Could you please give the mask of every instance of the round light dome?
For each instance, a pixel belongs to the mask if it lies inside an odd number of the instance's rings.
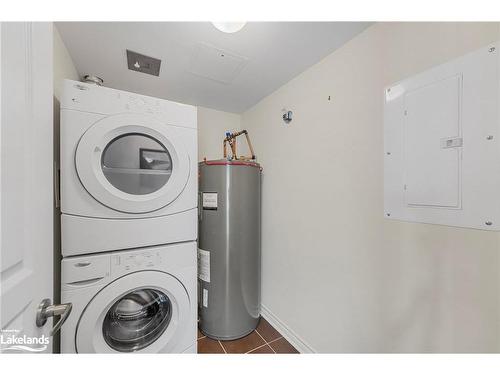
[[[239,31],[245,26],[246,22],[212,22],[213,25],[219,30],[226,33],[234,33]]]

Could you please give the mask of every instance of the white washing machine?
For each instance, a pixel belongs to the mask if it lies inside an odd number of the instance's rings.
[[[70,80],[65,80],[61,103],[60,158],[62,255],[68,256],[194,240],[197,238],[197,112],[196,107]]]
[[[74,307],[61,329],[61,353],[68,353],[196,353],[197,325],[196,262],[196,241],[141,249],[67,258],[62,260],[62,276],[61,299],[63,303],[71,302]]]

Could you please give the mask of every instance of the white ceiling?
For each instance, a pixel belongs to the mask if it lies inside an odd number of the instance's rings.
[[[241,113],[364,30],[371,23],[351,22],[250,22],[240,31],[233,34],[222,33],[209,22],[63,22],[56,25],[79,73],[96,75],[104,79],[106,86],[176,101],[230,112]],[[127,69],[126,48],[162,60],[159,78]]]

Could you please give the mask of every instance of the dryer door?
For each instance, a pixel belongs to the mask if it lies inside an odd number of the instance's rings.
[[[176,199],[184,189],[189,178],[190,169],[189,155],[173,127],[166,125],[151,117],[138,114],[119,114],[101,119],[86,131],[78,143],[75,159],[76,169],[81,182],[90,195],[102,204],[114,210],[130,213],[144,213],[161,209]]]
[[[181,351],[186,348],[178,347],[177,343],[183,335],[190,331],[187,327],[191,315],[189,297],[185,289],[179,280],[169,274],[158,271],[140,271],[125,276],[113,282],[99,292],[90,302],[85,309],[78,324],[75,338],[77,353],[108,353],[125,352],[164,353]]]

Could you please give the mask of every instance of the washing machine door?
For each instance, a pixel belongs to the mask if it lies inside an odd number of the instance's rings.
[[[179,352],[185,349],[179,346],[179,341],[186,332],[192,313],[190,309],[189,296],[180,281],[171,275],[160,271],[140,271],[125,276],[113,282],[99,292],[90,302],[85,309],[78,324],[75,338],[77,353],[128,353],[132,352],[159,353]]]
[[[174,127],[168,126],[149,116],[138,114],[120,114],[101,119],[88,129],[81,138],[76,149],[75,161],[77,173],[81,182],[90,195],[102,204],[117,211],[129,213],[148,213],[162,208],[173,202],[181,193],[189,180],[190,166],[189,156]]]

